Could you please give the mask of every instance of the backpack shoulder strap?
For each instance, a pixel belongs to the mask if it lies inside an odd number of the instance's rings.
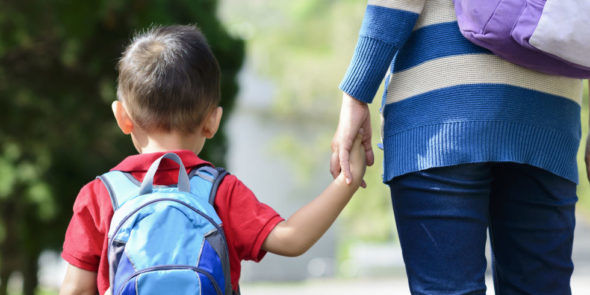
[[[109,194],[114,211],[118,209],[125,202],[132,197],[137,195],[139,191],[140,184],[131,174],[119,171],[111,171],[97,177],[97,178],[101,180],[105,186]]]
[[[217,192],[219,186],[223,180],[229,173],[224,168],[220,167],[216,167],[217,172],[218,172],[217,176],[214,181],[212,187],[209,197],[209,203],[214,206],[214,203]]]
[[[216,167],[216,168],[206,165],[193,170],[189,175],[190,182],[191,186],[191,192],[197,195],[207,195],[209,204],[214,205],[215,198],[218,188],[222,181],[225,176],[229,174],[224,168]],[[204,188],[203,185],[199,186],[198,184],[203,182],[207,183]],[[200,191],[204,189],[207,191]]]

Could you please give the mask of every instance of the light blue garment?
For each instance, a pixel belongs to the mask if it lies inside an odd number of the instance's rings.
[[[141,184],[130,175],[119,171],[111,171],[99,177],[109,192],[113,204],[114,212],[109,232],[108,249],[111,289],[114,295],[125,294],[207,294],[226,295],[232,292],[230,278],[228,250],[220,219],[214,209],[213,203],[217,187],[227,172],[207,166],[200,167],[188,176],[180,158],[175,154],[169,153],[156,160],[149,169]],[[180,165],[178,186],[154,186],[152,182],[160,162],[164,157],[174,160]]]

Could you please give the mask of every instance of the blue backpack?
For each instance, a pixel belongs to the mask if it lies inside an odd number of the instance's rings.
[[[221,226],[221,221],[214,209],[213,205],[218,185],[227,173],[223,169],[204,166],[194,170],[188,176],[180,157],[173,153],[167,153],[152,163],[141,184],[130,174],[119,171],[111,171],[98,177],[109,191],[114,211],[108,235],[108,256],[111,291],[113,295],[177,294],[228,295],[232,294],[228,250],[225,236]],[[153,179],[163,158],[174,160],[179,166],[178,186],[154,186]]]

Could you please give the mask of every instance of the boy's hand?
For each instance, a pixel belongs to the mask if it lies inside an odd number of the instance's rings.
[[[356,187],[360,186],[365,173],[366,167],[366,155],[365,150],[362,144],[362,138],[364,130],[361,129],[355,138],[350,153],[350,169],[352,176],[352,185]],[[340,177],[344,177],[342,171]]]

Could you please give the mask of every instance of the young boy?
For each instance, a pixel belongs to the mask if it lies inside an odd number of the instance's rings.
[[[206,140],[212,138],[217,131],[223,111],[218,105],[220,97],[219,89],[220,71],[217,63],[201,33],[194,26],[170,26],[155,28],[136,37],[123,54],[118,66],[118,100],[111,105],[117,124],[123,133],[131,136],[132,141],[139,154],[129,156],[111,170],[127,171],[140,182],[152,162],[167,152],[173,152],[179,155],[188,171],[200,165],[212,165],[197,156],[203,147]],[[260,261],[267,251],[284,256],[298,256],[305,252],[323,235],[358,188],[365,171],[364,153],[357,139],[351,157],[353,181],[348,185],[341,174],[314,200],[285,220],[270,207],[258,201],[252,192],[233,175],[226,176],[219,187],[214,203],[214,207],[222,222],[229,249],[232,289],[237,291],[240,274],[240,261],[245,260]],[[82,188],[74,204],[74,214],[66,233],[62,256],[69,264],[60,294],[105,294],[109,286],[109,273],[107,255],[107,236],[113,211],[109,195],[103,183],[97,178]],[[154,180],[154,184],[172,184],[177,182],[178,166],[172,162],[164,161]]]

